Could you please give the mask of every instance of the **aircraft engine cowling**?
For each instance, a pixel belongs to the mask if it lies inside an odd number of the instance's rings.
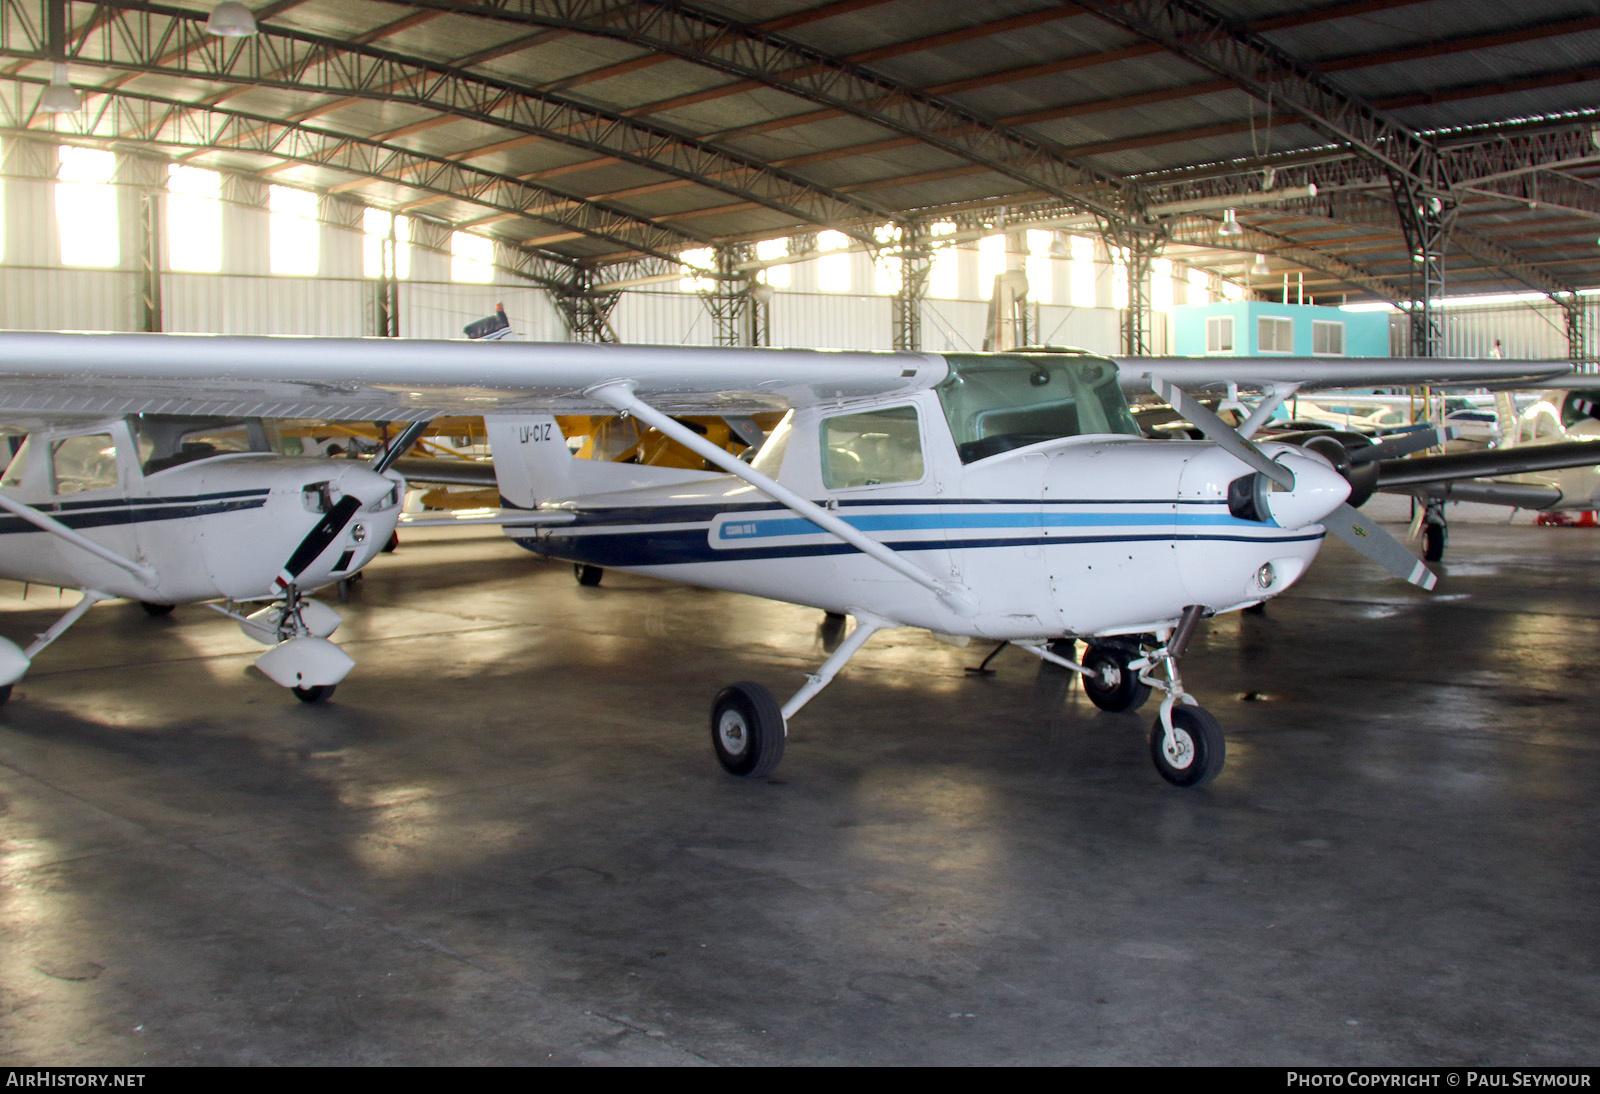
[[[403,488],[357,461],[302,460],[279,457],[241,457],[196,465],[204,475],[203,490],[216,496],[239,494],[237,507],[206,519],[197,529],[204,567],[220,594],[237,599],[261,599],[282,591],[284,581],[295,583],[303,591],[310,591],[359,570],[377,554],[392,535],[398,518]],[[265,484],[271,483],[265,497],[257,501]]]

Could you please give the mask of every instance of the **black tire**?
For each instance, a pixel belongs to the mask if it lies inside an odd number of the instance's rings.
[[[1423,561],[1434,562],[1442,560],[1447,539],[1447,530],[1445,526],[1431,523],[1425,525],[1423,531]]]
[[[785,725],[781,709],[770,692],[761,684],[740,681],[725,688],[716,696],[711,713],[711,737],[717,759],[730,774],[741,776],[764,776],[774,770],[782,759],[785,743]]]
[[[3,706],[10,696],[14,685],[8,685],[0,686],[0,706]]]
[[[396,530],[391,535],[382,550],[383,553],[392,553],[397,550],[400,544],[400,539]]]
[[[1150,736],[1150,753],[1157,770],[1165,780],[1175,786],[1187,788],[1199,787],[1215,779],[1224,767],[1226,755],[1225,738],[1215,717],[1198,707],[1179,704],[1172,709],[1173,731],[1180,750],[1177,755],[1169,757],[1163,747],[1165,733],[1159,716],[1153,723]]]
[[[337,685],[318,685],[307,687],[295,687],[291,689],[297,698],[302,702],[310,704],[320,703],[331,697]]]
[[[1129,668],[1129,664],[1139,656],[1139,651],[1129,646],[1109,645],[1090,645],[1083,658],[1082,666],[1093,674],[1082,678],[1085,693],[1098,708],[1111,712],[1136,711],[1147,701],[1151,693],[1151,687],[1140,680],[1138,672]]]
[[[146,614],[152,617],[162,617],[170,614],[174,609],[175,605],[146,602],[141,601],[140,604]]]
[[[574,570],[575,578],[580,586],[593,587],[600,585],[604,572],[603,567],[580,563],[574,563]]]

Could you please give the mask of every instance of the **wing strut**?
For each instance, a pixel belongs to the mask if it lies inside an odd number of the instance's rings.
[[[961,584],[940,580],[891,549],[810,500],[806,499],[696,434],[637,397],[629,381],[617,380],[588,389],[583,393],[623,412],[630,414],[725,470],[745,481],[780,504],[935,594],[948,609],[967,618],[976,613],[976,605],[969,590]]]

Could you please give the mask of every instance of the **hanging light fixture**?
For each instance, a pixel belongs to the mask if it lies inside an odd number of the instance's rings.
[[[1235,211],[1232,207],[1224,210],[1223,219],[1218,232],[1219,236],[1236,236],[1242,234],[1242,229],[1237,221]]]
[[[236,0],[224,0],[214,10],[207,20],[205,29],[208,34],[224,37],[243,37],[254,36],[258,31],[255,19],[249,8]]]
[[[39,109],[47,113],[56,114],[77,112],[82,106],[82,94],[70,85],[66,63],[57,62],[52,64],[52,74],[50,82],[42,94],[39,103]]]
[[[1251,269],[1251,273],[1259,275],[1269,273],[1270,269],[1263,254],[1256,254]]]

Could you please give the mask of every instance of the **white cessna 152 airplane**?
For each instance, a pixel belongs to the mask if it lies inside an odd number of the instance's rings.
[[[1248,438],[1282,400],[1303,386],[1481,383],[1559,374],[1566,367],[1538,362],[1108,359],[1083,353],[925,354],[598,345],[129,335],[0,334],[0,412],[109,418],[142,413],[412,421],[454,412],[486,416],[504,501],[517,508],[505,530],[530,549],[561,558],[790,601],[853,616],[857,626],[791,699],[780,705],[763,685],[743,681],[723,689],[712,706],[711,739],[723,767],[740,776],[770,773],[781,759],[788,722],[880,628],[911,625],[946,635],[1001,639],[1082,675],[1090,699],[1107,710],[1134,710],[1156,689],[1164,694],[1150,736],[1153,763],[1171,784],[1197,787],[1222,769],[1225,745],[1218,723],[1186,691],[1177,663],[1201,619],[1273,598],[1299,579],[1330,530],[1398,575],[1427,588],[1435,578],[1407,550],[1345,503],[1351,484],[1325,457],[1288,444],[1255,444]],[[699,453],[722,473],[575,460],[550,414],[599,410],[630,414]],[[673,414],[742,415],[785,408],[792,411],[747,465],[678,423]],[[1154,389],[1206,433],[1207,441],[1147,441],[1138,435],[1124,393]],[[379,483],[340,483],[333,518],[303,536],[308,551],[383,498]],[[1264,390],[1267,398],[1236,431],[1192,397],[1233,384]],[[325,470],[284,480],[285,509],[318,510]],[[97,573],[107,591],[159,600],[175,594],[144,582],[109,584],[120,566]],[[1081,664],[1051,648],[1057,638],[1088,642]]]
[[[238,619],[247,635],[272,647],[255,662],[265,675],[310,703],[327,698],[354,664],[328,637],[341,621],[335,611],[303,594],[358,572],[388,542],[399,514],[404,481],[376,464],[285,457],[271,452],[263,422],[150,413],[113,417],[92,412],[27,416],[53,422],[30,429],[0,481],[0,578],[80,590],[83,598],[25,649],[0,637],[0,704],[37,656],[97,602],[117,596],[140,600],[152,614],[163,614],[179,603],[227,600],[230,607],[214,606]],[[231,606],[259,601],[267,604],[246,618]]]

